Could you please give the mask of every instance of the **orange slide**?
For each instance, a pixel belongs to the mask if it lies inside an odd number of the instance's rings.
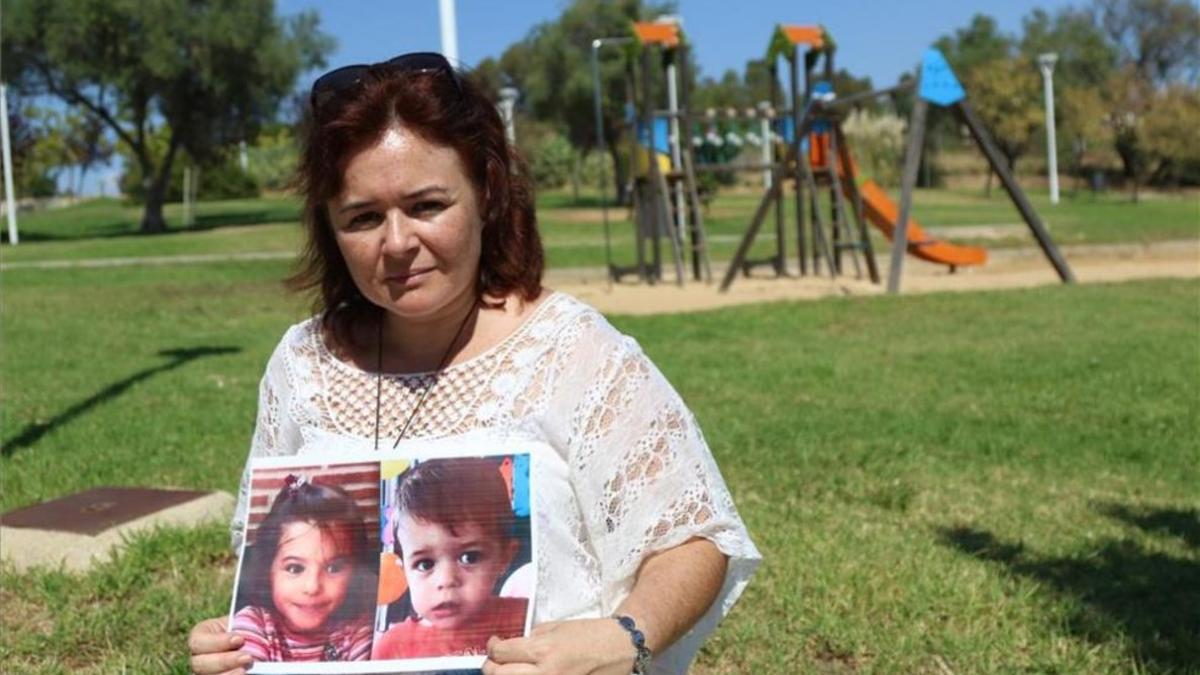
[[[923,230],[917,221],[910,216],[907,231],[907,253],[927,261],[954,267],[986,264],[987,251],[982,248],[953,244],[932,238]],[[885,191],[873,181],[868,179],[859,186],[863,204],[865,217],[891,241],[899,216],[899,208],[889,197]],[[843,179],[843,191],[849,196],[848,187]]]
[[[923,230],[918,222],[910,215],[907,230],[907,253],[926,261],[953,267],[986,264],[987,251],[981,248],[951,244],[931,237]],[[880,186],[870,179],[865,179],[859,186],[866,219],[876,227],[891,241],[899,216],[899,207]],[[810,149],[810,163],[815,167],[825,166],[828,147],[827,135],[819,134]],[[843,162],[838,159],[838,172],[844,194],[851,200],[853,194]],[[851,160],[854,175],[859,175],[857,168]]]

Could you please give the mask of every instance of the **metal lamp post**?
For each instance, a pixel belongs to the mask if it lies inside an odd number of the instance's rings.
[[[602,97],[599,60],[599,49],[606,45],[616,45],[625,44],[632,41],[633,37],[594,38],[591,44],[591,63],[593,82],[594,112],[597,149],[602,158],[606,152],[604,133],[602,107]],[[613,281],[610,225],[608,214],[607,174],[605,161],[600,162],[600,190],[603,226],[605,235],[606,267],[608,271],[606,278],[610,287]]]
[[[1059,193],[1057,167],[1056,136],[1054,106],[1053,81],[1053,71],[1058,58],[1057,53],[1043,53],[1038,56],[1038,65],[1043,77],[1044,87],[1045,109],[1047,137],[1048,170],[1051,204],[1059,204]]]
[[[15,190],[13,184],[13,170],[11,156],[11,148],[8,124],[8,111],[5,85],[0,83],[0,144],[2,144],[4,192],[9,239],[10,244],[16,245],[19,241],[16,218]]]

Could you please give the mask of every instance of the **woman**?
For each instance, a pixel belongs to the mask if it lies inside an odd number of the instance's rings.
[[[317,289],[316,316],[289,329],[269,362],[260,390],[259,413],[251,455],[301,454],[310,450],[389,448],[402,440],[478,433],[536,438],[554,450],[535,466],[540,541],[532,636],[489,642],[484,674],[683,672],[704,639],[737,598],[759,559],[692,415],[633,340],[617,333],[598,313],[570,297],[541,287],[542,254],[527,171],[509,147],[495,106],[436,54],[409,54],[381,64],[340,68],[317,79],[311,96],[312,118],[299,168],[309,240],[294,287]],[[248,665],[220,618],[199,624],[191,633],[192,667],[198,673],[237,672]],[[245,487],[233,527],[237,545],[246,511]]]

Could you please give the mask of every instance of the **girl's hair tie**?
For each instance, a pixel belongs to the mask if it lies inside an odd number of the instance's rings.
[[[310,482],[308,476],[305,474],[288,474],[284,480],[285,487],[290,493],[294,494]]]

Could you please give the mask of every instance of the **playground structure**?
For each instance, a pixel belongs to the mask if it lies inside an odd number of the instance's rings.
[[[603,149],[597,68],[595,55],[601,42],[624,44],[626,56],[626,133],[635,219],[636,263],[628,268],[612,264],[607,205],[604,216],[608,274],[614,281],[631,274],[648,283],[656,283],[662,279],[664,237],[669,245],[677,283],[682,285],[685,277],[685,239],[693,277],[697,280],[711,281],[711,270],[690,145],[681,141],[683,131],[691,127],[688,102],[687,45],[682,30],[673,22],[634,22],[629,36],[594,41],[593,46],[593,67],[597,85],[597,132]],[[656,109],[658,79],[663,79],[667,100],[666,110]],[[659,56],[661,78],[655,76],[654,56]]]
[[[864,267],[873,284],[881,281],[867,226],[874,226],[892,242],[888,292],[899,292],[905,253],[950,269],[986,263],[986,250],[933,239],[910,215],[929,103],[954,109],[1064,284],[1074,281],[1073,275],[1037,214],[1001,158],[985,128],[967,102],[965,93],[940,51],[927,49],[917,79],[889,88],[838,98],[832,88],[836,45],[822,26],[778,25],[767,50],[771,95],[757,110],[725,112],[724,119],[760,125],[761,132],[723,133],[713,110],[706,115],[704,133],[694,130],[687,89],[685,37],[676,22],[633,23],[630,35],[593,42],[593,65],[597,83],[597,132],[602,144],[596,47],[601,43],[626,44],[628,157],[634,208],[637,261],[631,268],[614,266],[608,246],[608,272],[612,281],[634,273],[642,282],[655,283],[663,279],[662,241],[669,243],[677,284],[684,284],[684,254],[690,254],[693,279],[711,281],[707,241],[696,185],[698,171],[752,171],[764,174],[764,192],[721,282],[720,291],[727,291],[739,274],[748,277],[756,267],[769,267],[777,277],[789,276],[784,206],[788,182],[793,187],[796,246],[800,275],[843,275],[847,257],[861,279]],[[917,94],[909,123],[899,206],[878,184],[858,172],[841,123],[857,103],[907,91]],[[727,143],[737,146],[746,141],[763,149],[761,163],[731,163],[732,153],[719,151]],[[774,238],[771,255],[755,260],[748,256],[769,215],[773,214]],[[667,109],[657,110],[653,55],[659,55],[667,94]],[[790,100],[781,107],[778,66],[781,57],[788,68]],[[610,236],[605,202],[606,243]],[[823,79],[815,78],[818,63]],[[696,162],[697,147],[703,162]],[[829,193],[823,205],[820,194]]]

